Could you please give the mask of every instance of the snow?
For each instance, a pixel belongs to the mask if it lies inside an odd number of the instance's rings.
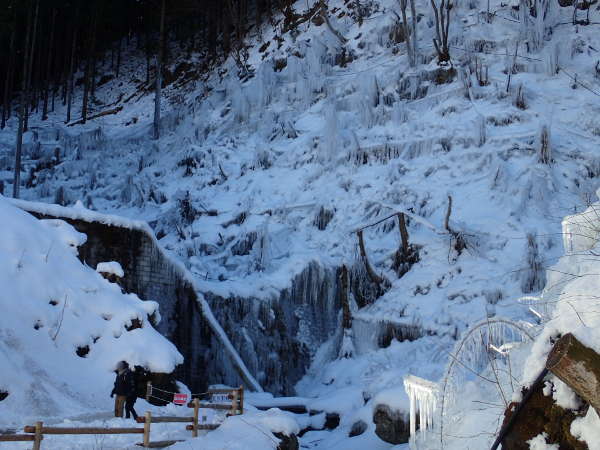
[[[96,268],[96,272],[100,273],[109,274],[115,275],[120,278],[124,276],[124,272],[120,264],[114,260],[110,262],[106,262],[98,263]]]
[[[594,408],[590,407],[585,417],[580,417],[574,420],[571,426],[571,433],[580,440],[587,443],[589,450],[596,450],[600,449],[600,420]]]
[[[218,429],[199,438],[174,445],[172,449],[203,449],[210,448],[228,450],[258,450],[277,449],[280,441],[271,433],[281,433],[285,435],[297,434],[299,430],[298,424],[291,416],[276,409],[265,411],[255,411],[227,418]]]
[[[548,436],[546,433],[542,433],[527,441],[529,445],[530,450],[558,450],[559,446],[555,444],[548,444],[546,440]]]
[[[152,327],[149,318],[159,307],[155,301],[142,301],[134,294],[123,294],[118,286],[109,282],[77,259],[74,244],[84,242],[84,238],[69,225],[59,221],[41,221],[17,208],[0,196],[0,216],[4,219],[0,238],[0,275],[2,314],[0,318],[0,389],[10,394],[0,405],[0,424],[5,426],[27,418],[53,417],[98,409],[110,392],[114,378],[113,371],[120,360],[128,361],[131,366],[138,365],[155,372],[171,373],[184,360],[175,347]],[[143,327],[126,331],[134,319],[139,320]],[[90,350],[82,357],[76,355],[76,349],[86,347]]]
[[[433,32],[429,2],[415,2],[424,15],[418,26],[420,65],[407,71],[405,44],[389,41],[397,4],[395,0],[374,1],[369,16],[360,24],[347,5],[334,0],[327,7],[338,8],[333,26],[349,40],[344,49],[355,57],[343,67],[334,64],[341,47],[327,27],[304,22],[298,35],[283,34],[280,47],[259,53],[260,43],[274,41],[279,29],[265,24],[260,36],[249,36],[249,65],[256,69],[253,77],[241,82],[231,58],[206,77],[179,90],[166,86],[163,137],[157,142],[149,140],[151,95],[138,94],[120,113],[91,121],[85,126],[64,127],[61,106],[46,124],[30,118],[40,137],[27,133],[28,146],[41,142],[43,152],[59,146],[63,160],[55,168],[36,172],[32,188],[22,190],[27,199],[54,203],[59,185],[64,188],[67,204],[82,199],[76,208],[37,204],[37,212],[137,228],[161,235],[160,244],[198,291],[269,301],[290,285],[290,280],[311,262],[330,267],[356,263],[356,237],[350,232],[396,212],[406,213],[411,243],[421,246],[419,262],[400,279],[389,267],[399,239],[393,219],[365,231],[366,248],[376,271],[391,280],[391,289],[375,302],[353,312],[353,358],[340,358],[338,335],[314,351],[314,364],[296,389],[311,404],[332,406],[342,416],[339,431],[310,431],[302,442],[315,442],[315,448],[391,448],[374,436],[370,415],[377,397],[387,390],[396,404],[409,411],[410,398],[402,392],[402,379],[409,374],[441,382],[455,342],[487,317],[502,316],[514,321],[533,319],[542,326],[530,328],[536,343],[507,350],[492,342],[504,355],[495,355],[498,366],[528,385],[542,368],[553,337],[568,330],[590,347],[599,350],[595,298],[599,287],[595,254],[599,251],[595,210],[588,204],[598,186],[599,107],[596,96],[579,84],[575,90],[569,73],[596,92],[599,86],[591,60],[600,44],[595,28],[570,25],[572,9],[553,6],[547,15],[521,16],[502,1],[491,0],[492,20],[481,20],[486,2],[458,2],[454,8],[451,30],[453,66],[466,73],[467,90],[459,78],[439,86],[428,80],[436,66],[430,42]],[[518,398],[518,383],[505,376],[499,389],[463,372],[453,411],[457,417],[447,441],[449,448],[486,448],[495,430],[503,410],[502,397]],[[381,349],[376,337],[384,323],[412,330],[415,335]],[[3,155],[11,156],[15,119],[0,134],[0,177],[10,190],[9,164],[1,165]],[[452,249],[452,238],[443,228],[449,193],[454,201],[449,226],[464,233],[469,245],[460,256]],[[133,94],[135,84],[125,78],[98,87],[97,96],[108,104],[120,93]],[[202,310],[234,359],[240,357],[201,296]],[[487,376],[487,346],[472,342],[465,351]],[[540,132],[545,125],[549,131],[553,162],[547,165],[539,163]],[[489,69],[489,85],[481,86],[471,72],[475,58]],[[317,230],[313,220],[322,206],[335,213],[325,230]],[[347,430],[358,417],[370,424],[365,434],[348,439]],[[234,253],[235,245],[254,235],[256,239],[247,254]],[[535,300],[536,319],[517,300],[524,295]],[[558,384],[553,393],[557,401],[569,405],[569,393]],[[135,79],[140,55],[132,54],[126,74]],[[277,73],[273,68],[275,58],[285,58],[288,66]],[[516,105],[517,86],[522,86],[526,108]],[[193,215],[181,214],[186,192]],[[295,9],[304,11],[307,2],[296,2]],[[265,437],[251,426],[258,442]],[[589,436],[589,427],[582,425],[581,435]],[[71,252],[78,241],[71,236]],[[174,61],[180,49],[172,48]]]

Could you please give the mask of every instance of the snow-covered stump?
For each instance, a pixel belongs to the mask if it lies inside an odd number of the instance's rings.
[[[439,388],[437,384],[413,375],[409,375],[404,378],[404,386],[410,401],[410,431],[411,443],[416,444],[421,437],[425,437],[427,430],[432,430],[434,426],[434,422],[433,418],[437,408],[437,401],[439,393]],[[417,411],[419,415],[419,432],[417,435]]]

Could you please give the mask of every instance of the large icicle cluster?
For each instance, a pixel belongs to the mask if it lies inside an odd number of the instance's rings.
[[[418,410],[419,416],[419,431],[424,432],[433,428],[434,422],[434,415],[437,409],[437,402],[439,389],[437,384],[413,375],[409,375],[404,378],[404,386],[410,400],[410,432],[411,436],[416,436],[416,415]]]

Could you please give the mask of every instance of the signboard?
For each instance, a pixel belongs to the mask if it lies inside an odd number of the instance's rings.
[[[188,396],[187,394],[176,393],[174,396],[173,403],[177,405],[183,405],[187,404],[188,400]]]
[[[211,402],[214,403],[229,403],[230,401],[229,394],[212,394],[211,398]]]

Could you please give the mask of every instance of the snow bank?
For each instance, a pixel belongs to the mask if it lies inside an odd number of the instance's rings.
[[[110,283],[78,260],[74,252],[77,245],[85,241],[84,237],[63,221],[41,221],[12,205],[0,195],[0,215],[4,223],[0,237],[0,303],[3,313],[0,317],[0,390],[8,392],[8,397],[0,403],[0,425],[24,416],[38,417],[51,416],[98,407],[100,400],[108,399],[113,379],[113,371],[118,360],[126,360],[132,365],[139,365],[155,372],[171,372],[184,361],[176,348],[153,328],[147,318],[158,310],[157,302],[140,300],[135,294],[123,294],[119,286]],[[132,327],[135,319],[142,327]]]
[[[98,263],[96,269],[97,273],[102,273],[115,275],[120,278],[124,277],[124,272],[121,266],[118,262],[113,261],[107,262]]]
[[[237,450],[257,450],[278,449],[279,441],[272,433],[281,433],[288,436],[299,432],[299,426],[290,413],[285,413],[277,409],[271,409],[267,411],[251,411],[242,415],[227,418],[218,429],[203,436],[170,447],[175,450],[206,449]]]

